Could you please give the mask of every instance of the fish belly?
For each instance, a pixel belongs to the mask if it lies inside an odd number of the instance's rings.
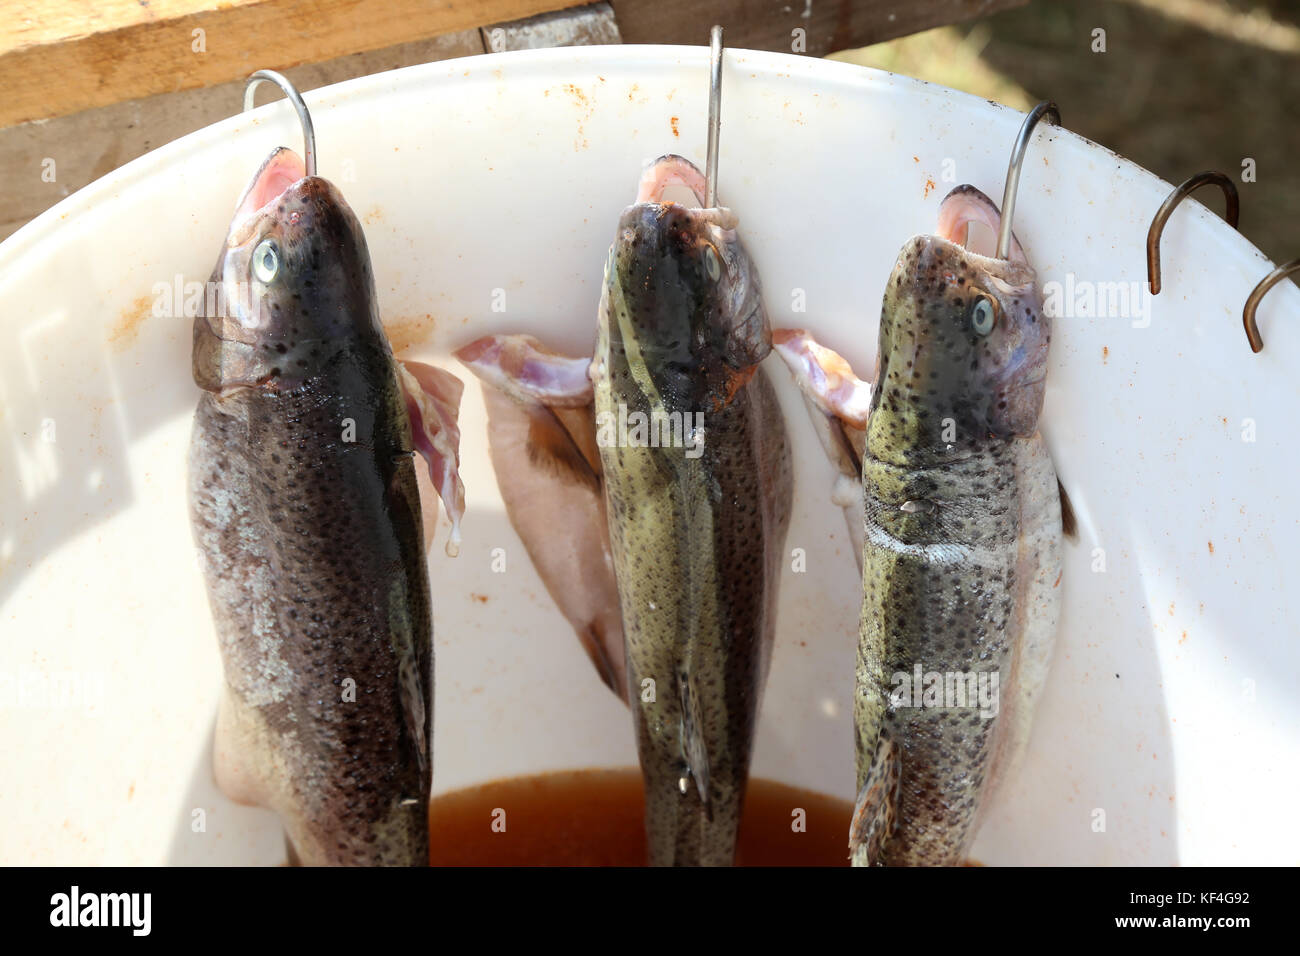
[[[699,458],[687,458],[681,448],[601,447],[611,542],[624,625],[629,691],[646,791],[646,828],[651,865],[732,865],[757,715],[774,635],[776,587],[790,510],[791,476],[788,442],[773,389],[760,370],[724,408],[704,414],[706,435]],[[619,401],[606,386],[597,386],[597,410],[616,410]]]
[[[953,865],[961,862],[973,841],[979,817],[997,780],[1023,748],[1034,703],[1046,675],[1059,609],[1060,523],[1055,477],[1040,438],[1011,441],[938,469],[909,472],[871,460],[864,468],[866,515],[863,579],[864,599],[860,627],[855,710],[860,798],[853,862],[893,865]],[[929,489],[935,510],[917,518],[900,516],[900,506],[918,487]]]
[[[370,508],[349,496],[367,497],[348,481],[349,460],[313,462],[306,483],[291,485],[282,470],[265,468],[264,455],[280,442],[204,395],[197,410],[190,451],[190,512],[223,663],[224,679],[217,721],[214,770],[219,786],[232,800],[277,811],[300,861],[308,865],[422,865],[428,861],[427,808],[430,780],[407,730],[400,674],[425,669],[431,686],[432,650],[428,588],[422,559],[417,574],[382,556],[422,553],[415,473],[410,461],[397,465],[391,492]],[[299,446],[288,439],[274,452],[283,459]]]

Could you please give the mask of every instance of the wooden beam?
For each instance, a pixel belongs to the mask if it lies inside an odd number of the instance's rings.
[[[543,14],[522,20],[482,27],[483,44],[486,50],[494,53],[516,50],[589,45],[611,45],[621,43],[621,37],[610,3],[600,2],[583,7]]]
[[[582,4],[565,0],[381,0],[96,0],[92,2],[41,0],[0,0],[0,127],[159,94],[235,81],[258,68],[280,69],[382,48]]]
[[[822,56],[839,50],[863,46],[937,27],[973,19],[1026,4],[1028,0],[828,0],[664,0],[611,0],[624,44],[645,43],[707,45],[710,26],[715,23],[725,26],[725,44],[735,47]]]
[[[229,83],[132,100],[35,123],[26,123],[0,130],[0,209],[0,241],[47,208],[99,177],[154,148],[237,113],[242,105],[244,83],[242,78]],[[364,75],[418,64],[484,53],[480,30],[474,29],[285,70],[287,76],[302,93]],[[259,89],[259,102],[270,102],[276,97]],[[323,166],[323,175],[333,175]]]
[[[580,0],[332,0],[97,0],[93,3],[53,0],[0,0],[0,128],[159,94],[199,88],[237,80],[258,68],[280,69],[375,50],[493,24],[505,25],[536,15],[583,5]],[[1027,0],[808,0],[616,0],[611,4],[624,42],[704,45],[711,23],[723,23],[730,46],[804,53],[817,56],[1019,6]],[[528,43],[527,27],[511,36],[507,49]]]

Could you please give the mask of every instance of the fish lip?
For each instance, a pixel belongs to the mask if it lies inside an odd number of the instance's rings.
[[[681,185],[690,189],[701,207],[706,204],[707,186],[703,173],[694,163],[677,154],[665,154],[647,164],[638,185],[636,203],[661,201],[664,190],[671,185]]]
[[[625,228],[648,215],[653,215],[658,221],[674,210],[687,214],[692,229],[708,236],[715,244],[735,241],[737,235],[738,217],[729,207],[717,206],[711,207],[686,205],[672,201],[640,200],[626,207],[620,218],[620,229]]]
[[[999,259],[974,252],[957,240],[964,227],[973,222],[979,222],[990,228],[996,236],[1002,224],[1002,212],[994,201],[979,189],[969,184],[954,187],[940,203],[938,218],[933,236],[946,241],[960,248],[983,265],[999,262],[1017,264],[1028,267],[1028,259],[1018,239],[1013,233],[1011,237],[1011,246],[1007,259]]]
[[[728,240],[738,225],[737,217],[730,208],[718,205],[706,206],[707,186],[703,173],[694,163],[677,154],[665,154],[647,164],[638,185],[636,200],[624,211],[624,216],[641,207],[655,207],[661,216],[673,207],[685,210],[691,215],[692,221],[699,220],[715,228],[716,240]],[[663,192],[671,185],[685,186],[694,194],[696,205],[687,205],[663,200]]]
[[[964,259],[967,268],[986,277],[989,287],[1005,294],[1011,294],[1033,287],[1036,282],[1036,272],[1028,262],[1011,259],[1000,259],[973,252],[961,244],[934,234],[923,234],[914,238],[907,248],[923,251],[936,258],[950,260],[954,271]]]
[[[231,248],[241,245],[248,240],[255,224],[268,209],[308,179],[304,163],[298,155],[286,147],[279,147],[264,160],[238,201],[228,234],[227,245]]]
[[[939,234],[931,234],[923,237],[935,245],[947,249],[952,249],[964,257],[974,266],[992,274],[1020,269],[1033,273],[1033,269],[1023,257],[1018,259],[1000,259],[994,256],[986,256],[971,250],[960,243]]]

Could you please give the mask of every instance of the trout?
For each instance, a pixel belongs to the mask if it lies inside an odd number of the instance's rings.
[[[867,424],[863,474],[866,541],[863,554],[863,599],[856,673],[855,726],[859,793],[850,838],[853,865],[954,865],[964,860],[992,790],[1025,743],[1033,708],[1046,676],[1059,616],[1062,555],[1062,522],[1056,474],[1038,428],[1051,332],[1031,268],[1017,241],[1006,261],[978,255],[957,243],[969,222],[984,221],[995,233],[1001,216],[992,201],[973,187],[957,187],[941,204],[937,234],[914,238],[904,247],[888,281],[880,322],[879,367]]]
[[[560,475],[577,501],[580,481],[600,495],[585,494],[587,521],[601,523],[608,538],[608,569],[569,583],[618,598],[627,690],[645,785],[648,856],[651,865],[732,865],[758,714],[773,642],[781,556],[791,510],[792,476],[789,443],[774,391],[760,364],[772,349],[771,330],[761,298],[757,275],[736,233],[736,217],[726,208],[704,208],[705,183],[698,169],[680,156],[664,156],[646,170],[635,202],[623,212],[606,264],[594,356],[584,377],[531,340],[508,336],[476,342],[459,353],[481,377],[502,389],[500,356],[510,356],[510,387],[528,466],[497,475],[503,484]],[[570,414],[561,430],[539,426],[537,404],[556,410],[589,409],[581,422]],[[695,206],[662,201],[673,184],[694,192]],[[574,436],[594,429],[595,442]],[[587,609],[609,604],[588,600]]]
[[[964,861],[994,787],[1011,773],[1027,741],[1032,715],[1047,674],[1059,616],[1063,536],[1073,524],[1037,422],[1043,405],[1051,321],[1043,311],[1034,273],[1014,236],[1008,260],[990,258],[962,245],[973,223],[996,235],[1001,220],[997,206],[975,187],[960,186],[943,199],[935,234],[915,237],[903,249],[888,280],[882,310],[874,387],[855,378],[842,359],[799,330],[778,332],[781,353],[818,409],[835,423],[825,444],[842,477],[856,468],[861,477],[862,603],[856,670],[855,724],[858,795],[849,839],[853,865],[954,865]]]
[[[233,800],[277,811],[285,827],[290,856],[308,865],[427,865],[433,705],[432,619],[415,454],[425,454],[453,522],[453,542],[464,499],[457,468],[459,380],[432,367],[396,364],[380,324],[369,255],[357,217],[329,181],[307,175],[296,154],[281,148],[267,159],[241,200],[210,282],[217,291],[194,322],[193,376],[201,390],[190,447],[189,490],[191,517],[225,673],[217,723],[214,769],[219,786]]]

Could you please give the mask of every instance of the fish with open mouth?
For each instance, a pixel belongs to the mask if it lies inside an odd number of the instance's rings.
[[[855,720],[858,794],[849,840],[854,865],[954,865],[964,860],[994,786],[1012,770],[1027,741],[1032,715],[1047,675],[1060,612],[1063,533],[1067,530],[1056,474],[1038,427],[1052,324],[1042,307],[1034,272],[1017,240],[1006,260],[980,255],[962,244],[973,222],[997,232],[1001,217],[995,204],[976,188],[961,185],[942,200],[936,234],[915,237],[905,245],[889,277],[882,309],[875,388],[856,378],[845,362],[799,329],[778,334],[778,349],[816,409],[815,419],[840,476],[861,475],[863,601],[856,670]],[[853,523],[853,504],[839,497]]]
[[[788,438],[774,391],[760,364],[773,347],[756,273],[736,233],[736,217],[726,208],[704,208],[705,183],[699,169],[680,156],[665,156],[650,164],[634,203],[623,212],[606,264],[593,359],[564,359],[526,336],[493,336],[476,342],[457,353],[486,384],[495,470],[514,526],[605,680],[631,706],[646,795],[647,841],[651,865],[732,865],[757,716],[772,649],[781,558],[791,510],[792,473]],[[696,195],[696,206],[663,201],[669,186],[684,186]],[[525,516],[515,502],[553,501],[549,514]],[[586,563],[563,557],[582,552]]]
[[[428,816],[432,764],[433,656],[430,596],[415,457],[424,454],[454,527],[447,549],[454,550],[465,496],[457,469],[460,380],[432,366],[395,362],[379,321],[370,258],[360,223],[333,185],[307,173],[298,155],[280,148],[266,160],[241,199],[209,285],[217,291],[194,321],[192,370],[201,390],[188,459],[191,519],[223,661],[224,679],[215,740],[215,774],[222,791],[238,802],[269,807],[282,817],[291,856],[308,865],[428,865]]]

